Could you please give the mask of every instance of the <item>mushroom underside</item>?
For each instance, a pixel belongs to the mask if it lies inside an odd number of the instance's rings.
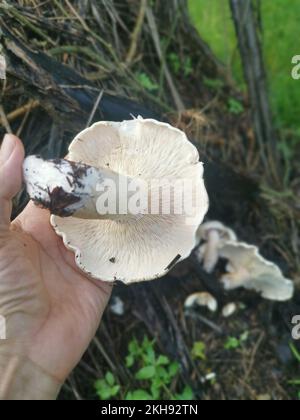
[[[181,214],[163,214],[160,210],[158,214],[146,214],[131,218],[119,220],[93,220],[70,217],[66,218],[52,215],[51,223],[57,234],[61,236],[67,248],[75,252],[77,265],[85,272],[94,278],[111,282],[117,280],[129,283],[161,277],[169,271],[176,263],[189,256],[196,243],[196,231],[208,209],[208,199],[203,179],[203,167],[199,160],[197,149],[190,143],[184,133],[166,124],[151,120],[139,119],[120,123],[106,122],[97,123],[77,135],[69,149],[68,159],[98,168],[108,168],[115,173],[132,178],[141,178],[147,182],[154,180],[169,180],[173,186],[177,180],[187,180],[192,187],[192,211],[188,212],[184,209]]]

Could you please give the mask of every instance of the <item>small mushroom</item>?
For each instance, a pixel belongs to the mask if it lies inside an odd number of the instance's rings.
[[[221,244],[227,241],[233,241],[237,240],[235,232],[231,229],[227,227],[220,222],[216,221],[211,221],[203,224],[199,227],[197,233],[198,242],[205,241],[196,251],[196,255],[198,258],[199,262],[203,262],[203,268],[207,273],[211,273],[214,269],[218,261],[219,257],[219,253],[218,251]]]
[[[228,263],[226,269],[228,272],[220,278],[226,290],[230,290],[242,287],[259,292],[263,298],[276,301],[285,301],[292,298],[294,291],[294,285],[292,281],[284,277],[278,266],[271,262],[265,259],[261,256],[257,247],[244,243],[229,241],[224,244],[220,247],[219,252],[220,257],[227,259]]]
[[[176,263],[189,256],[196,243],[196,231],[208,209],[208,198],[203,179],[203,165],[199,160],[199,153],[183,132],[165,123],[139,117],[130,121],[116,122],[99,122],[78,134],[70,146],[67,159],[47,161],[37,157],[29,157],[24,162],[24,177],[29,195],[37,205],[50,209],[52,215],[50,221],[57,234],[62,237],[66,247],[74,252],[78,267],[93,278],[111,282],[120,280],[127,284],[160,277],[167,273]],[[122,194],[131,181],[143,183],[151,187],[149,191],[150,203],[138,213],[131,212],[127,206],[132,195],[124,198]],[[113,202],[116,211],[105,213],[105,206],[99,210],[99,195],[104,192],[98,190],[109,180],[117,185],[116,198]],[[186,180],[191,188],[191,197],[188,210],[175,211],[176,199],[182,196],[182,191],[178,190],[178,181]],[[167,180],[172,190],[171,196],[163,197],[160,193],[160,188],[152,187],[152,180]],[[158,211],[152,211],[152,198],[158,198]],[[125,189],[121,187],[120,180],[124,181]],[[118,204],[125,204],[125,212]],[[172,211],[164,211],[169,205]]]
[[[205,375],[205,376],[201,378],[201,383],[205,384],[207,382],[212,382],[216,380],[217,376],[218,375],[214,372],[212,372]]]
[[[187,310],[195,305],[206,307],[212,312],[216,312],[218,308],[218,304],[217,301],[210,293],[206,292],[199,292],[189,295],[185,301],[184,306]]]
[[[0,79],[6,79],[6,61],[5,57],[1,54],[0,55]]]
[[[232,316],[237,310],[237,306],[236,304],[232,302],[233,303],[229,303],[223,307],[222,311],[222,315],[224,318],[228,318]]]
[[[109,307],[112,313],[113,313],[116,315],[120,316],[124,315],[125,311],[124,303],[122,299],[118,296],[113,296],[111,299],[111,301]]]
[[[0,315],[0,341],[2,340],[6,340],[7,336],[6,325],[6,320],[4,316],[2,315]]]

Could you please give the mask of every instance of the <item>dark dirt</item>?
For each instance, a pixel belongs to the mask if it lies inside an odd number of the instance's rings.
[[[36,205],[41,208],[49,210],[51,214],[56,215],[62,217],[68,217],[72,216],[73,212],[67,210],[68,207],[80,201],[80,197],[77,197],[72,194],[68,193],[61,187],[55,187],[51,192],[48,188],[47,193],[50,200],[43,200],[38,197],[34,197],[33,200]]]
[[[53,214],[62,217],[68,217],[73,216],[74,212],[67,208],[74,204],[79,202],[82,198],[77,195],[66,191],[61,187],[56,187],[50,190],[49,186],[48,188],[42,191],[47,192],[48,198],[44,200],[38,196],[39,197],[32,197],[33,200],[39,207],[50,210],[51,214]],[[68,183],[71,188],[75,189],[76,187],[81,188],[83,185],[82,179],[86,177],[89,166],[80,163],[68,161],[68,164],[70,164],[72,171],[68,173],[68,175],[66,178]],[[61,166],[65,161],[59,158],[51,159],[48,161],[54,163],[55,167],[61,172]]]

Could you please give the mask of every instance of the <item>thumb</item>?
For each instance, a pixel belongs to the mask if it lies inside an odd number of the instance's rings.
[[[10,219],[12,208],[12,198],[18,193],[21,188],[23,176],[22,173],[22,165],[24,158],[24,149],[22,143],[18,137],[10,134],[6,134],[3,140],[0,151],[0,229],[8,229],[10,225]]]

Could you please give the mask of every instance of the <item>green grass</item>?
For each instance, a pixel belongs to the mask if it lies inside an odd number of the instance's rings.
[[[298,364],[300,367],[300,354],[296,347],[294,343],[291,342],[290,345],[291,350],[295,360]],[[296,378],[294,379],[289,381],[289,384],[294,386],[296,389],[297,397],[300,401],[300,378]]]
[[[300,27],[299,23],[300,15],[300,1],[290,0],[262,0],[263,42],[263,48],[270,89],[270,97],[273,110],[278,126],[292,129],[299,130],[300,100],[300,80],[293,80],[291,76],[292,65],[291,60],[294,55],[300,54]],[[237,49],[237,41],[230,13],[228,0],[189,0],[190,14],[201,36],[210,46],[216,55],[226,66],[237,82],[239,86],[243,87],[243,79],[241,65]]]

